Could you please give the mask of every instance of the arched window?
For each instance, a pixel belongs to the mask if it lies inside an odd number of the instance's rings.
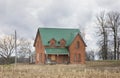
[[[76,48],[77,50],[80,46],[80,42],[78,40],[76,43]]]

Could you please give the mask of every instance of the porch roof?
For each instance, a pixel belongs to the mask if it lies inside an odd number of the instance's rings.
[[[45,48],[46,53],[45,51],[46,54],[50,54],[63,55],[68,55],[69,53],[67,49],[65,48]]]

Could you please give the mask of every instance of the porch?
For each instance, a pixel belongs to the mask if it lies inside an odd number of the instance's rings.
[[[68,63],[69,63],[69,53],[67,49],[65,48],[46,48],[45,51],[45,57],[46,63],[49,61],[53,63],[61,64]]]

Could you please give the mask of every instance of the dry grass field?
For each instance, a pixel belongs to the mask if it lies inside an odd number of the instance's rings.
[[[93,62],[86,62],[86,65],[74,65],[76,64],[72,65],[73,64],[66,65],[62,64],[56,65],[37,65],[31,64],[33,65],[23,64],[17,64],[16,66],[12,65],[0,65],[0,78],[120,78],[120,61],[95,61]]]

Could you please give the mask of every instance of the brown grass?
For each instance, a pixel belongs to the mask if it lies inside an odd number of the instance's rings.
[[[97,62],[99,61],[95,62],[86,62],[86,65],[62,65],[64,64],[60,65],[33,65],[17,64],[16,66],[12,65],[1,65],[0,68],[0,78],[120,78],[120,63],[113,61],[109,61],[111,62],[107,61],[104,62],[102,61]]]

